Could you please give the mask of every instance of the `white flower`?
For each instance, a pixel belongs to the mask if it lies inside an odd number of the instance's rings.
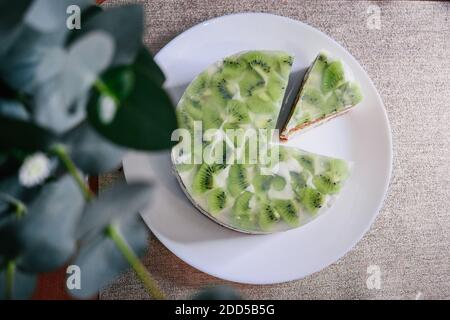
[[[50,174],[50,160],[44,153],[38,152],[26,158],[19,171],[19,180],[22,185],[26,187],[32,187],[37,185],[43,182]]]

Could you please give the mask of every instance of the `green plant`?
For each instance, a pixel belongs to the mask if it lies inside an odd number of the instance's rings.
[[[164,76],[148,51],[142,44],[143,22],[142,8],[134,5],[102,10],[90,0],[26,0],[6,1],[0,0],[0,118],[0,298],[28,298],[33,291],[38,273],[52,271],[69,263],[78,265],[82,271],[81,289],[70,290],[75,297],[88,297],[130,265],[154,298],[164,297],[138,258],[147,246],[147,230],[137,213],[147,205],[151,192],[151,184],[141,183],[116,185],[96,198],[86,186],[85,179],[87,174],[99,174],[117,168],[126,149],[151,150],[163,150],[171,147],[170,135],[177,125],[172,103],[162,87]],[[81,29],[68,30],[66,8],[75,3],[81,10]]]

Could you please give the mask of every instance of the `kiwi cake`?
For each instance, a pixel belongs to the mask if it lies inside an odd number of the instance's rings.
[[[323,156],[272,142],[258,144],[258,152],[268,154],[267,161],[251,161],[251,140],[243,134],[230,135],[230,132],[266,129],[274,129],[284,96],[293,60],[292,55],[279,51],[247,51],[230,56],[212,65],[196,77],[187,88],[179,102],[176,111],[180,128],[186,129],[181,141],[172,150],[172,159],[175,174],[182,189],[197,209],[220,224],[237,231],[256,234],[277,232],[297,227],[309,222],[329,207],[339,193],[350,173],[350,166],[346,161]],[[182,143],[188,140],[193,143]]]
[[[287,140],[290,136],[296,132],[301,131],[320,124],[332,118],[343,114],[356,105],[362,100],[361,92],[358,84],[353,81],[349,70],[342,61],[336,59],[332,59],[329,54],[325,52],[320,52],[308,70],[304,78],[292,109],[289,115],[288,120],[282,130],[280,137],[283,140]]]

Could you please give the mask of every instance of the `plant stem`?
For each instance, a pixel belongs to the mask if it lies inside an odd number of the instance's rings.
[[[80,188],[87,202],[88,201],[92,200],[94,196],[79,173],[75,165],[69,156],[64,146],[58,144],[51,148],[52,152],[58,157],[72,176]]]
[[[110,90],[110,89],[102,80],[98,79],[94,82],[94,87],[102,94],[111,97],[116,104],[119,104],[119,100],[113,91]]]
[[[27,210],[26,205],[22,202],[18,200],[14,203],[16,209],[15,212],[17,218],[21,219],[25,214]]]
[[[0,193],[0,199],[8,203],[11,208],[14,209],[14,214],[16,215],[17,219],[21,219],[26,213],[27,212],[27,208],[25,204],[23,202],[16,198],[8,194]]]
[[[161,290],[159,289],[154,280],[150,275],[145,267],[136,255],[127,242],[116,228],[116,227],[110,224],[106,229],[106,233],[108,237],[112,240],[128,262],[133,268],[137,275],[153,298],[160,300],[165,299],[165,297]]]
[[[6,284],[5,288],[6,298],[7,300],[11,300],[13,297],[14,279],[16,266],[14,261],[10,260],[7,264],[6,269]]]

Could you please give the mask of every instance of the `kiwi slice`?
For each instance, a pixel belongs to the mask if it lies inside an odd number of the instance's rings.
[[[322,109],[326,114],[336,112],[340,110],[344,107],[342,100],[337,94],[333,92],[328,97],[324,102],[322,105]]]
[[[298,217],[299,210],[296,205],[292,200],[277,199],[272,203],[274,203],[274,207],[276,211],[286,223],[290,226],[295,227],[299,225],[299,215]]]
[[[272,182],[271,184],[274,189],[278,191],[280,191],[284,189],[286,185],[286,181],[283,177],[279,175],[275,175],[272,180]]]
[[[213,78],[215,88],[216,88],[218,94],[225,100],[229,100],[233,98],[234,94],[230,81],[223,77],[219,76],[214,79]]]
[[[260,114],[271,114],[275,111],[275,107],[269,95],[265,94],[254,95],[250,96],[246,101],[249,108],[253,113]]]
[[[265,74],[270,74],[273,62],[273,61],[269,56],[257,51],[250,51],[250,52],[243,54],[242,58],[247,62],[249,66],[255,70],[256,70]]]
[[[223,76],[228,79],[241,77],[243,73],[245,73],[248,69],[247,63],[236,57],[228,57],[223,60],[222,71]]]
[[[301,191],[302,189],[307,187],[307,183],[309,174],[305,171],[299,172],[294,171],[290,171],[291,185],[292,190],[298,195]]]
[[[322,53],[319,53],[315,60],[313,64],[313,72],[322,74],[323,70],[324,71],[328,64],[328,58],[324,52],[320,52]]]
[[[269,191],[271,186],[273,176],[269,175],[256,174],[252,180],[252,184],[257,194],[263,194],[263,195]]]
[[[315,158],[311,156],[304,154],[302,154],[295,157],[295,158],[298,162],[302,168],[312,173],[313,175],[315,172]]]
[[[262,114],[260,115],[255,115],[254,118],[253,122],[256,129],[270,129],[274,127],[276,123],[276,119],[274,119],[272,114]]]
[[[212,167],[210,165],[206,164],[202,164],[199,168],[195,175],[193,179],[192,185],[192,189],[195,195],[196,194],[201,194],[209,190],[213,189],[214,185],[214,171]]]
[[[245,167],[241,164],[232,164],[229,169],[229,171],[227,181],[227,186],[228,190],[231,194],[234,197],[238,195],[249,186],[248,179],[248,175]]]
[[[265,88],[272,101],[280,101],[283,99],[285,90],[286,88],[286,83],[280,78],[278,74],[273,73],[269,76],[268,80],[268,84]]]
[[[326,162],[325,160],[323,165],[326,172],[331,173],[329,174],[337,179],[342,180],[343,180],[347,179],[350,173],[349,167],[345,161],[340,159],[328,159]]]
[[[205,111],[203,114],[203,123],[202,121],[203,130],[205,131],[209,129],[216,129],[220,127],[222,125],[223,121],[219,111],[215,108],[205,106]]]
[[[232,208],[233,218],[234,222],[239,226],[247,229],[251,229],[254,223],[254,218],[250,206],[250,200],[252,199],[253,195],[251,192],[245,191],[239,195],[236,199],[234,204]]]
[[[280,214],[274,210],[274,209],[270,204],[266,202],[262,202],[260,205],[259,210],[258,220],[260,228],[264,231],[268,231],[272,229],[274,225],[280,221]]]
[[[251,69],[248,69],[241,77],[238,83],[239,83],[240,95],[245,98],[246,97],[252,96],[258,89],[265,87],[266,83],[263,77],[255,71]]]
[[[325,196],[320,192],[312,188],[304,188],[303,190],[302,188],[300,195],[300,199],[301,203],[306,210],[310,213],[314,214],[318,212],[318,211],[323,205],[325,201]]]
[[[245,103],[237,100],[231,100],[227,103],[226,112],[227,110],[226,120],[226,124],[230,124],[234,125],[238,127],[243,124],[246,124],[250,122],[250,118],[248,112],[248,108]]]
[[[289,152],[289,148],[287,148],[281,145],[278,145],[278,148],[270,148],[268,151],[268,155],[269,159],[273,162],[270,165],[272,166],[280,162],[288,161],[291,157]],[[277,151],[277,154],[273,154],[276,153]]]
[[[278,60],[278,64],[277,65],[278,67],[276,71],[280,74],[283,75],[289,75],[289,74],[294,62],[294,58],[291,56],[287,54],[283,54],[285,55],[282,55],[281,59]]]
[[[345,77],[342,62],[338,61],[333,61],[335,62],[330,63],[325,69],[323,73],[322,86],[322,91],[326,93],[336,88],[341,84]]]
[[[207,72],[203,72],[187,87],[186,92],[188,96],[192,97],[196,97],[200,96],[205,93],[206,90],[208,89],[210,78]]]
[[[341,100],[343,105],[346,106],[352,106],[358,104],[361,100],[362,102],[362,94],[359,85],[353,82],[348,82],[341,85],[338,89],[340,90],[341,94]]]
[[[320,107],[324,104],[324,100],[322,95],[319,90],[312,88],[306,88],[303,94],[301,99],[306,103],[312,106],[321,108]]]
[[[217,173],[224,169],[228,166],[228,161],[227,163],[228,157],[228,153],[229,153],[228,149],[224,143],[223,142],[218,145],[217,144],[214,151],[217,152],[222,148],[222,154],[220,158],[220,154],[218,154],[212,159],[216,159],[219,160],[214,163],[210,165],[214,173]]]
[[[313,179],[313,183],[317,190],[324,194],[335,194],[339,192],[341,188],[340,181],[335,179],[333,176],[327,173],[325,173],[314,177]]]
[[[185,100],[182,106],[187,113],[195,120],[202,120],[203,114],[202,108],[200,102],[188,99],[186,100]]]
[[[187,129],[187,130],[192,131],[193,129],[193,121],[194,121],[186,111],[182,108],[178,108],[176,112],[177,121],[179,129],[180,128]]]
[[[207,196],[207,204],[209,212],[213,214],[219,212],[225,208],[227,204],[227,196],[225,190],[221,188],[217,188],[210,191]]]

